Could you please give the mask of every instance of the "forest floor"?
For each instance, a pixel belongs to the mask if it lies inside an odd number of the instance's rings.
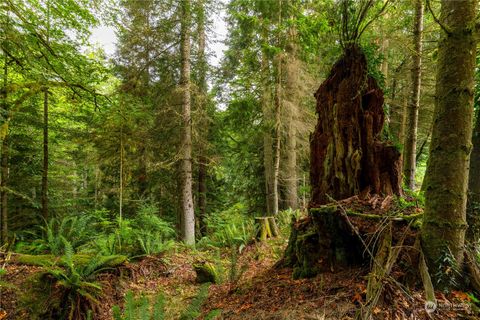
[[[360,268],[330,273],[324,273],[310,279],[292,280],[292,270],[287,268],[276,268],[275,264],[281,256],[286,244],[284,238],[248,245],[229,267],[227,272],[234,281],[226,281],[222,284],[210,286],[208,297],[202,307],[201,320],[211,311],[216,309],[221,310],[221,315],[216,319],[293,319],[355,319],[362,308],[365,298],[368,270]],[[205,253],[184,248],[159,257],[147,257],[139,261],[129,263],[119,268],[116,272],[103,274],[100,279],[105,293],[94,319],[108,320],[112,319],[112,306],[116,304],[122,306],[125,294],[129,289],[138,294],[152,295],[162,291],[166,299],[165,319],[177,319],[198,291],[200,286],[196,281],[196,275],[192,265],[206,258]],[[434,314],[429,317],[424,308],[425,301],[422,287],[414,291],[405,292],[398,286],[386,283],[381,303],[372,310],[373,319],[480,319],[472,314],[475,307],[466,293],[454,292],[448,295],[437,293],[438,307]],[[7,317],[2,319],[29,319],[28,315],[19,308],[19,293],[12,289],[3,289],[0,297],[1,306],[7,313]],[[5,263],[7,273],[3,279],[20,289],[30,276],[41,271],[39,267],[11,264]],[[221,257],[228,260],[228,252]]]

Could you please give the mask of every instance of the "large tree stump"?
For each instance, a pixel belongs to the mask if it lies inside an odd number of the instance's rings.
[[[329,196],[337,200],[344,199],[368,190],[374,194],[401,194],[401,176],[400,153],[395,146],[381,141],[380,136],[384,124],[383,93],[375,79],[368,74],[366,57],[358,46],[353,46],[345,50],[343,56],[333,67],[328,78],[324,81],[315,94],[317,105],[318,121],[314,132],[310,139],[311,147],[311,166],[310,175],[312,190],[310,208],[329,202]]]
[[[328,78],[322,83],[316,93],[318,120],[314,133],[310,136],[311,150],[310,178],[312,190],[308,217],[293,224],[289,244],[285,255],[284,264],[294,268],[293,276],[297,278],[313,276],[320,272],[336,270],[370,263],[375,253],[376,248],[369,248],[365,245],[378,226],[390,218],[387,213],[394,195],[401,195],[401,173],[400,152],[391,143],[380,141],[384,122],[383,93],[376,81],[368,72],[367,59],[360,47],[353,45],[345,49],[344,54],[333,67]],[[356,199],[353,203],[365,201],[370,196],[372,211],[376,210],[376,202],[381,201],[379,214],[371,214],[368,208],[360,214],[348,208],[352,201],[345,203],[344,199]],[[404,229],[408,223],[404,220],[401,224],[394,223],[393,234]]]

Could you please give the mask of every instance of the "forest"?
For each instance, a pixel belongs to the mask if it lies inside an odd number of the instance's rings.
[[[320,320],[480,319],[480,50],[480,3],[476,0],[0,0],[0,320],[20,319],[99,320],[221,319]]]

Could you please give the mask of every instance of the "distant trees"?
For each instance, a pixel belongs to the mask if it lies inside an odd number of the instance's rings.
[[[45,217],[47,216],[48,188],[48,162],[52,160],[48,155],[48,148],[45,148],[43,166],[32,165],[32,160],[43,153],[37,149],[34,155],[29,152],[38,145],[47,147],[47,140],[32,142],[36,136],[41,137],[36,130],[48,132],[50,126],[47,122],[41,121],[37,112],[40,106],[55,106],[55,99],[64,101],[63,108],[76,98],[95,104],[94,99],[98,104],[101,99],[93,87],[98,82],[99,66],[92,60],[80,53],[80,40],[88,34],[88,29],[97,22],[90,10],[92,5],[87,1],[68,0],[61,3],[48,1],[32,2],[18,2],[7,0],[1,4],[0,18],[2,27],[1,41],[3,79],[1,90],[2,95],[1,134],[2,143],[1,160],[1,209],[2,241],[6,243],[9,232],[9,225],[15,228],[20,224],[35,224],[35,216],[30,219],[11,219],[13,215],[22,216],[24,208],[31,213],[41,206]],[[38,168],[42,168],[43,182],[37,180]],[[40,202],[36,197],[36,189],[42,189],[42,196]],[[27,122],[31,122],[29,128],[21,126]],[[70,30],[74,35],[67,35],[65,30]],[[55,150],[55,156],[63,151]],[[26,171],[30,174],[18,177]],[[7,198],[14,198],[13,203]],[[41,100],[47,103],[37,103]],[[95,68],[96,73],[90,72]],[[24,187],[28,185],[30,189]]]

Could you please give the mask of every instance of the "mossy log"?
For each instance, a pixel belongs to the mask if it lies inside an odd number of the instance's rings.
[[[277,237],[279,234],[279,230],[274,217],[256,217],[255,219],[255,223],[257,232],[256,235],[256,239],[261,241],[265,241],[269,238]]]
[[[35,255],[12,253],[13,254],[0,253],[1,257],[5,258],[9,257],[8,262],[14,264],[22,265],[39,266],[43,266],[64,265],[63,257],[59,257],[52,255],[48,254],[44,255]],[[91,255],[83,254],[74,254],[73,257],[73,263],[76,265],[85,265],[89,263],[95,256]],[[115,255],[113,259],[109,259],[105,267],[116,267],[124,264],[128,259],[126,256],[120,255]]]
[[[313,277],[322,272],[330,272],[355,266],[370,264],[378,248],[367,246],[379,228],[380,224],[387,220],[391,220],[392,230],[392,240],[388,243],[402,243],[413,246],[417,232],[408,226],[412,225],[411,219],[404,219],[373,214],[363,214],[356,212],[349,212],[339,205],[333,204],[310,209],[309,217],[293,222],[290,238],[283,261],[283,266],[293,267],[293,278],[304,278]]]

